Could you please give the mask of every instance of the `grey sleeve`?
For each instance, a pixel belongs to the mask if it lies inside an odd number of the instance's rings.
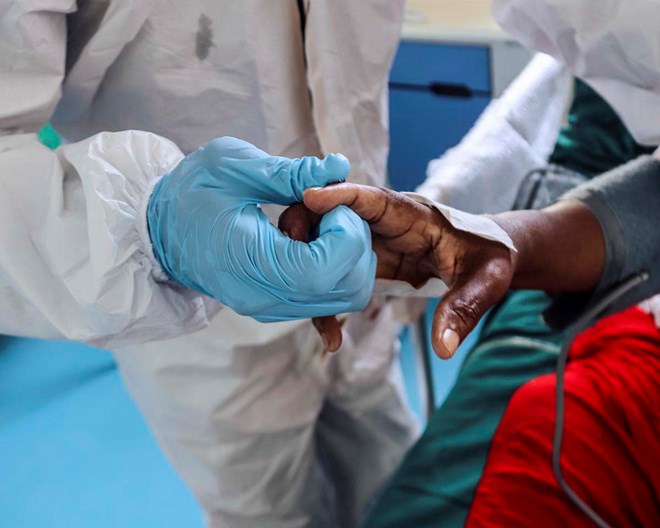
[[[556,328],[563,328],[569,325],[586,310],[598,303],[607,293],[627,279],[644,272],[649,274],[649,279],[613,303],[603,314],[613,313],[636,303],[660,291],[660,160],[650,156],[643,156],[579,186],[565,195],[561,199],[579,200],[588,206],[598,219],[605,235],[606,251],[605,267],[600,282],[593,291],[577,294],[567,293],[556,296],[555,301],[544,315],[548,324]]]

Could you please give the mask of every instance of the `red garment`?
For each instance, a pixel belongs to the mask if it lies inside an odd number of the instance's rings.
[[[565,379],[565,420],[562,465],[564,478],[579,496],[613,527],[660,527],[660,334],[651,317],[635,307],[626,311],[606,318],[578,336],[570,350]],[[513,396],[495,435],[481,481],[477,488],[466,527],[593,527],[593,523],[571,503],[557,484],[551,468],[553,432],[555,417],[555,374],[534,379],[522,386]]]

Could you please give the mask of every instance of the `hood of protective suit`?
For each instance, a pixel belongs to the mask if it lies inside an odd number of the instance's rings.
[[[566,64],[573,73],[584,80],[602,95],[616,111],[639,143],[647,145],[660,145],[660,0],[493,0],[494,15],[501,26],[528,47],[554,56]]]

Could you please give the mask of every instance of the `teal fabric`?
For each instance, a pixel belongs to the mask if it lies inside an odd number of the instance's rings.
[[[444,404],[432,417],[422,437],[407,455],[390,484],[377,502],[364,524],[365,528],[438,527],[456,527],[463,526],[471,504],[474,491],[481,477],[491,440],[509,400],[518,387],[530,379],[553,371],[564,335],[552,332],[543,321],[540,314],[550,303],[549,297],[541,292],[521,291],[510,294],[486,322],[479,342],[471,351],[465,361],[455,386]]]
[[[637,144],[619,117],[606,101],[584,82],[579,79],[575,81],[574,98],[569,113],[568,122],[562,129],[551,157],[550,162],[591,177],[608,171],[642,155],[651,153],[654,149]]]
[[[38,132],[37,136],[41,143],[47,147],[54,150],[61,144],[61,140],[59,135],[49,122]]]

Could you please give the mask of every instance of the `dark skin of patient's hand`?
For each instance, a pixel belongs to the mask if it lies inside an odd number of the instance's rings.
[[[310,189],[304,193],[304,206],[300,204],[287,210],[280,219],[280,228],[292,238],[305,241],[320,216],[340,204],[348,206],[370,224],[374,250],[378,259],[377,278],[404,280],[417,287],[432,277],[438,277],[450,287],[433,315],[432,346],[440,358],[449,358],[490,307],[499,301],[510,287],[568,291],[588,290],[596,285],[602,272],[604,259],[604,240],[598,223],[587,207],[577,202],[562,202],[543,211],[517,211],[492,217],[511,237],[519,253],[512,252],[501,244],[457,230],[435,209],[398,193],[384,189],[350,184],[339,184],[320,189]],[[334,317],[314,319],[315,325],[323,337],[328,350],[336,350],[341,345],[341,330]]]

